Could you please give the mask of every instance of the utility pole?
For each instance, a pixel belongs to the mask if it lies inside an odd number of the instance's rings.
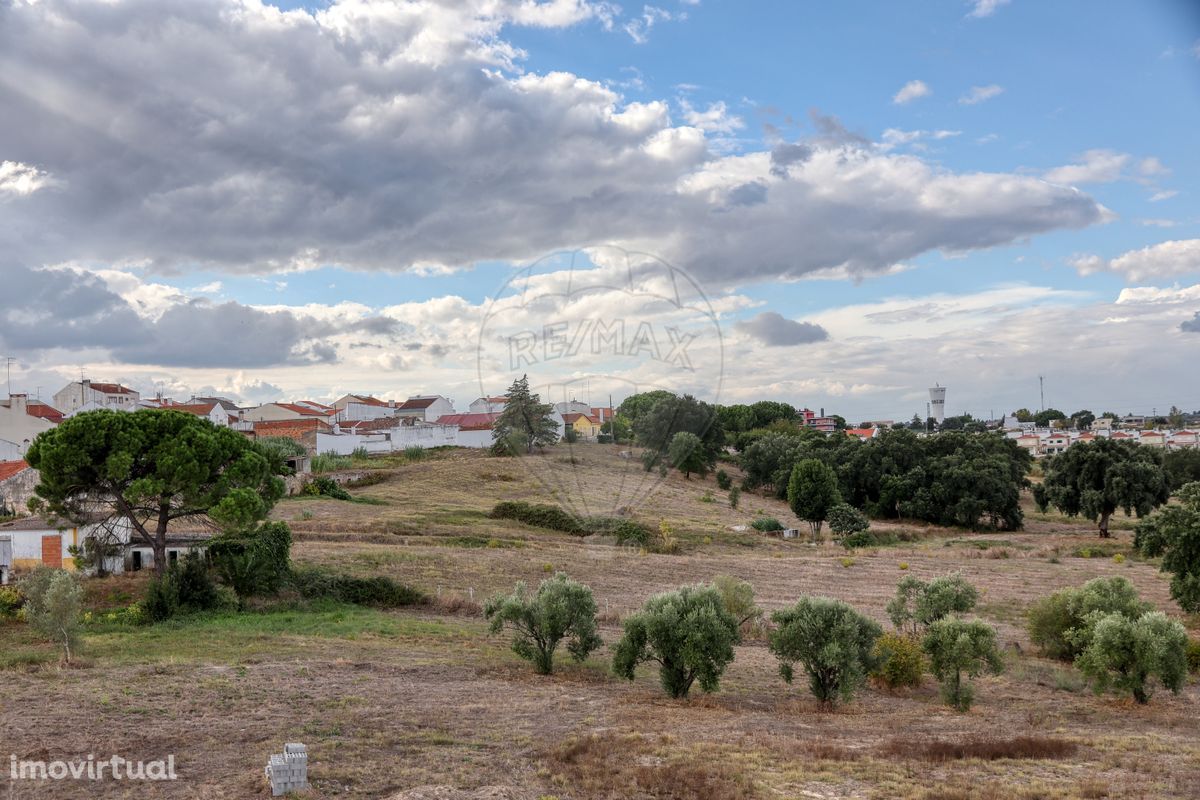
[[[7,374],[7,386],[8,394],[11,398],[12,393],[11,374],[11,368],[16,359],[10,356],[9,357],[5,357]]]
[[[1040,410],[1045,412],[1044,389],[1044,377],[1039,375],[1040,406]]]

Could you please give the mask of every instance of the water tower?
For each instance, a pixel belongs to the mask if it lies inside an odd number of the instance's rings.
[[[943,422],[945,415],[945,400],[946,388],[935,384],[935,387],[929,389],[930,405],[931,416],[939,425]]]

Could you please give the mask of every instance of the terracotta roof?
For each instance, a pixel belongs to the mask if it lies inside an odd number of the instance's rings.
[[[1122,432],[1116,432],[1109,438],[1116,439],[1122,439],[1135,438],[1130,434]]]
[[[360,404],[381,407],[388,407],[388,403],[372,396],[348,395]]]
[[[101,383],[91,382],[88,386],[92,389],[107,394],[134,394],[133,390],[119,384]]]
[[[0,461],[0,481],[5,481],[30,467],[24,460],[18,460],[16,461]]]
[[[303,431],[316,430],[322,432],[328,432],[332,427],[322,419],[313,418],[301,419],[262,421],[254,423],[254,431],[261,436],[282,435],[287,431]]]
[[[426,398],[411,398],[407,400],[399,406],[399,410],[413,410],[426,409],[440,398],[434,397]]]
[[[575,412],[571,412],[562,415],[565,424],[573,424],[581,418],[586,419],[593,424],[600,424],[599,420],[589,415]]]
[[[169,410],[182,412],[199,416],[207,417],[212,411],[216,405],[215,403],[202,403],[198,404],[175,404],[168,406],[163,406],[163,410]]]
[[[508,396],[492,396],[490,397],[481,398],[488,402],[495,403],[508,403]]]
[[[28,415],[46,420],[57,424],[63,421],[64,415],[58,410],[43,402],[34,400],[28,402],[26,409]]]
[[[847,435],[852,435],[862,437],[873,437],[875,434],[875,428],[848,428],[846,431]]]
[[[479,430],[490,430],[500,414],[495,412],[487,412],[485,413],[467,413],[444,415],[438,418],[435,423],[445,425],[457,425],[460,430],[468,431]]]
[[[304,405],[293,403],[286,403],[280,402],[273,404],[277,406],[305,416],[314,417],[324,417],[330,415],[330,411],[323,411]]]
[[[373,431],[390,430],[399,427],[404,426],[406,422],[403,418],[391,417],[385,417],[369,420],[348,421],[339,423],[339,427],[344,431],[365,432]]]

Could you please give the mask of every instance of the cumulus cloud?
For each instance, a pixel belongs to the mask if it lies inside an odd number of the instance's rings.
[[[1085,194],[1006,172],[958,174],[910,156],[884,152],[831,117],[814,115],[814,136],[765,151],[721,156],[708,137],[733,127],[727,112],[689,124],[673,124],[667,101],[630,102],[606,85],[564,72],[540,74],[520,69],[521,52],[502,36],[505,25],[558,26],[605,18],[601,3],[510,0],[373,3],[344,0],[312,13],[218,0],[179,4],[142,0],[84,6],[64,0],[0,5],[0,106],[23,124],[0,126],[0,153],[53,174],[64,189],[28,193],[6,201],[0,248],[27,265],[78,261],[147,266],[158,271],[212,270],[269,273],[328,265],[390,270],[458,267],[487,259],[521,260],[564,248],[609,241],[659,254],[713,283],[800,277],[824,269],[862,277],[932,250],[956,253],[1006,244],[1054,229],[1083,227],[1103,220],[1102,207]]]
[[[994,84],[979,86],[972,86],[968,92],[960,97],[958,102],[963,105],[975,105],[991,99],[1001,94],[1005,91],[1003,87]]]
[[[893,104],[902,105],[923,97],[929,96],[932,92],[929,86],[921,80],[912,80],[907,83],[893,96],[892,100]]]
[[[829,333],[819,325],[788,319],[773,311],[767,311],[759,314],[751,319],[737,322],[736,329],[756,339],[767,346],[791,346],[819,342],[828,339]]]
[[[1047,171],[1044,175],[1045,179],[1053,183],[1067,184],[1104,183],[1116,181],[1122,177],[1123,171],[1131,158],[1128,154],[1102,149],[1092,149],[1082,154],[1077,163],[1061,166]]]
[[[1196,312],[1192,319],[1183,321],[1180,325],[1180,330],[1186,332],[1200,333],[1200,312]]]
[[[983,18],[993,15],[998,8],[1008,4],[1011,0],[968,0],[968,3],[973,7],[967,16],[973,18]]]
[[[1184,275],[1200,273],[1200,239],[1167,241],[1130,251],[1110,260],[1094,255],[1083,255],[1072,258],[1069,262],[1083,275],[1104,271],[1117,273],[1132,281],[1163,279]]]

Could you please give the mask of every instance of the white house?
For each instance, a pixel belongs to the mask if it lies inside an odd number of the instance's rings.
[[[501,413],[507,403],[507,396],[494,396],[492,397],[481,397],[472,402],[469,406],[469,412],[474,414],[485,413]]]
[[[16,458],[23,456],[29,445],[37,434],[53,428],[64,418],[58,410],[36,400],[30,401],[25,394],[11,394],[6,402],[0,402],[0,440],[16,447],[15,454],[11,452],[12,448],[5,445],[0,445],[0,456]]]
[[[1200,446],[1200,435],[1196,431],[1186,430],[1180,430],[1173,433],[1169,440],[1169,446],[1171,450],[1182,449],[1194,449]]]
[[[87,538],[102,530],[108,536],[109,528],[96,523],[79,526],[64,521],[59,528],[42,517],[28,517],[0,524],[0,537],[7,537],[11,544],[11,566],[14,572],[29,570],[42,565],[74,571],[76,568],[69,549],[75,546],[81,546]],[[130,527],[127,522],[118,522],[111,525],[111,538],[120,543],[128,542]],[[123,554],[106,561],[106,568],[111,572],[120,572],[124,559]]]
[[[336,411],[330,407],[323,407],[310,401],[302,401],[295,403],[271,402],[243,411],[242,419],[252,422],[275,421],[306,419],[319,419],[332,423]]]
[[[394,416],[397,410],[395,405],[371,396],[363,396],[347,394],[333,403],[333,407],[336,411],[336,418],[337,422],[379,419]]]
[[[414,417],[425,422],[433,422],[443,416],[454,414],[455,410],[451,401],[440,395],[425,395],[411,397],[398,407],[396,412],[398,416],[407,417]]]
[[[67,416],[99,408],[127,411],[133,411],[139,409],[140,393],[119,384],[107,383],[96,383],[85,379],[70,383],[53,396],[53,406]]]

